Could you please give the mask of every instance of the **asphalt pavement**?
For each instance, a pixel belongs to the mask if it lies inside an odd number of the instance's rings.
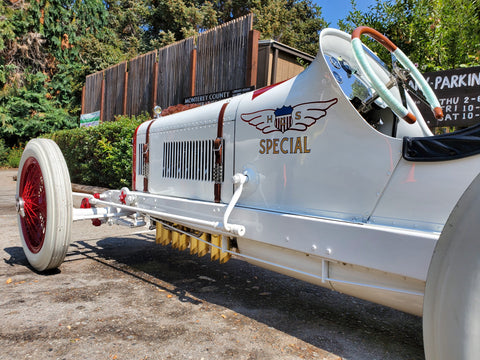
[[[58,270],[38,274],[28,264],[20,244],[16,219],[14,196],[15,191],[14,170],[0,170],[0,359],[269,359],[289,359],[416,360],[424,359],[421,318],[341,294],[259,268],[236,259],[222,265],[202,258],[155,244],[153,232],[143,228],[133,229],[104,225],[99,228],[91,226],[89,221],[74,223],[72,243],[65,261]]]

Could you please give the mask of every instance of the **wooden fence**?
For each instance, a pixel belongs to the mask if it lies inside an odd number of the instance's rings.
[[[248,48],[248,36],[252,24],[248,21],[233,21],[206,32],[199,36],[197,43],[197,70],[195,86],[195,90],[196,94],[203,94],[239,88],[246,86]]]
[[[163,108],[181,103],[185,97],[190,96],[192,88],[192,74],[196,72],[191,70],[195,63],[192,59],[195,48],[194,38],[190,38],[163,48],[158,51],[158,88],[156,92],[156,103]]]
[[[89,113],[94,112],[100,110],[101,106],[102,83],[104,77],[103,72],[99,72],[87,76],[85,85],[83,89],[82,104],[82,113]]]
[[[104,71],[104,77],[105,81],[104,88],[104,97],[103,118],[108,119],[113,119],[115,115],[121,114],[125,113],[124,106],[124,93],[126,78],[127,62],[123,62],[115,66],[109,68]]]
[[[131,115],[138,115],[145,111],[150,113],[153,108],[153,93],[155,73],[155,67],[159,65],[156,61],[157,56],[157,52],[153,51],[130,60],[128,70],[128,78],[126,104],[126,114]],[[113,119],[104,119],[108,121]]]
[[[163,108],[182,103],[184,98],[195,95],[229,90],[254,85],[256,81],[259,32],[252,29],[254,15],[250,14],[200,34],[196,37],[183,40],[163,48],[137,57],[86,77],[86,81],[82,96],[82,115],[100,110],[101,121],[112,121],[116,115],[139,115],[145,112],[152,114],[154,106],[158,105]]]

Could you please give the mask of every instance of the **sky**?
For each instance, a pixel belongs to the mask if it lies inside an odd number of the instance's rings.
[[[330,23],[330,27],[338,28],[337,24],[338,20],[345,18],[351,9],[351,0],[313,0],[313,3],[321,7],[322,9],[322,16],[326,21]],[[375,0],[356,0],[357,7],[360,11],[364,11],[368,9],[368,7],[375,4]]]

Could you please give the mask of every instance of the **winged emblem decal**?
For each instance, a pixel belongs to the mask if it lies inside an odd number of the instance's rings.
[[[241,119],[246,122],[255,127],[264,134],[276,132],[297,131],[304,131],[326,115],[328,109],[338,102],[338,98],[332,98],[334,99],[323,101],[309,102],[298,104],[294,106],[285,106],[275,109],[268,109],[247,113],[241,114]]]

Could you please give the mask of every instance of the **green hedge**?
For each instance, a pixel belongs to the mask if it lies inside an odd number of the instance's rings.
[[[59,146],[62,151],[68,166],[72,183],[105,187],[116,189],[126,186],[131,188],[132,166],[132,141],[135,130],[143,121],[147,120],[146,116],[136,117],[119,117],[115,122],[106,122],[94,127],[85,127],[55,132],[46,136],[54,140]]]

